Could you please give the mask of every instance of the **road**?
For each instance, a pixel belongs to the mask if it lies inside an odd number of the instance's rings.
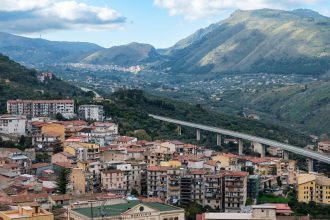
[[[199,124],[185,121],[178,120],[166,117],[150,114],[148,115],[155,119],[175,124],[194,128],[202,130],[209,131],[238,138],[249,141],[256,142],[269,146],[277,147],[290,152],[320,161],[330,165],[330,156],[313,151],[294,146],[289,144],[283,143],[265,138],[255,136],[251,135],[220,128],[216,127]]]

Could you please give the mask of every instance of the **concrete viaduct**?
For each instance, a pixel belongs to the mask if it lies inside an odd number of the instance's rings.
[[[196,138],[198,142],[200,140],[201,130],[208,131],[216,133],[217,137],[217,145],[220,146],[221,144],[221,135],[225,135],[233,137],[238,138],[239,155],[243,155],[243,140],[251,141],[252,142],[261,144],[262,148],[261,153],[261,157],[265,157],[265,146],[271,146],[280,148],[284,151],[283,155],[285,159],[289,159],[289,152],[290,152],[306,157],[308,169],[311,173],[313,170],[313,159],[330,165],[330,156],[313,151],[294,146],[289,144],[283,143],[265,138],[255,136],[251,135],[220,128],[216,127],[199,124],[185,121],[178,120],[166,117],[150,114],[148,115],[155,119],[160,120],[166,122],[175,124],[179,126],[179,133],[181,130],[181,126],[185,126],[197,129],[196,130]]]

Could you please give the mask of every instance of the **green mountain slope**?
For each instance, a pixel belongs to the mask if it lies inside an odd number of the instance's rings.
[[[12,59],[18,62],[29,64],[44,64],[64,62],[74,62],[81,59],[85,57],[89,54],[99,50],[104,49],[97,45],[89,43],[73,42],[63,42],[51,41],[40,39],[35,39],[23,37],[5,33],[0,33],[0,53],[4,54],[8,56]]]
[[[75,98],[82,97],[87,94],[76,87],[69,84],[55,77],[52,79],[48,79],[43,82],[40,82],[37,77],[37,72],[34,70],[28,69],[13,61],[11,61],[7,56],[0,55],[0,112],[4,112],[6,109],[6,101],[9,99],[50,99]]]
[[[276,73],[323,74],[330,70],[330,18],[322,16],[315,12],[308,10],[285,11],[268,9],[245,11],[238,10],[227,19],[200,30],[187,38],[182,40],[168,50],[162,51],[170,60],[164,66],[169,67],[175,72],[188,72],[203,73],[207,72],[222,73],[271,72]]]
[[[246,111],[247,108],[251,112],[256,112],[260,115],[262,115],[263,120],[282,123],[289,125],[293,124],[302,131],[314,132],[318,134],[326,133],[330,136],[330,81],[318,81],[316,82],[300,85],[285,86],[277,87],[257,88],[255,93],[253,90],[237,91],[225,92],[221,97],[223,105],[230,109],[234,109],[238,111]]]
[[[161,56],[158,54],[153,46],[146,44],[134,43],[130,43],[130,44],[112,47],[108,49],[98,51],[92,54],[81,60],[81,62],[85,63],[94,64],[111,64],[123,66],[137,65],[140,64],[153,62],[161,59]]]

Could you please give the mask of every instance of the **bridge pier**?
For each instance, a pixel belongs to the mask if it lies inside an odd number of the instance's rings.
[[[238,141],[238,153],[239,155],[243,155],[243,141],[244,140],[240,139]]]
[[[217,146],[221,146],[221,134],[217,133]]]
[[[182,135],[182,130],[180,125],[178,125],[177,128],[178,135],[182,136],[180,135]]]
[[[313,159],[312,158],[308,158],[306,159],[308,171],[309,173],[312,172],[313,172]]]
[[[285,160],[289,160],[289,152],[284,150],[283,151],[283,159]]]
[[[265,153],[266,149],[265,145],[261,144],[261,157],[265,157]]]
[[[197,129],[196,132],[196,140],[199,141],[200,141],[200,135],[201,137],[200,129]]]

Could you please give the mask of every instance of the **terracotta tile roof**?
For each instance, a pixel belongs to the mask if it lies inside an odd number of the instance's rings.
[[[1,164],[0,167],[11,168],[19,167],[19,165],[17,164]]]
[[[195,169],[197,170],[192,170],[191,173],[193,175],[204,175],[208,173],[210,171],[207,169]]]
[[[32,194],[20,195],[15,195],[11,196],[13,204],[14,203],[18,203],[33,202],[37,199],[43,198],[46,199],[48,198],[48,194],[46,193],[35,194],[31,193]]]
[[[167,171],[170,167],[166,166],[148,166],[147,170],[150,171],[156,171],[163,172]]]
[[[182,145],[186,144],[182,142],[177,140],[172,140],[170,141],[169,142],[176,145]]]
[[[152,198],[138,197],[139,200],[143,202],[150,202],[165,203],[159,198],[154,198],[156,197]]]
[[[220,163],[218,161],[214,160],[210,160],[203,163],[210,166],[215,166],[218,164],[216,163]]]
[[[35,169],[43,167],[49,166],[52,164],[46,163],[35,163],[37,164],[32,164],[31,167],[31,169]]]
[[[67,201],[71,199],[71,196],[67,194],[63,194],[65,195],[52,195],[50,196],[53,201],[59,201],[64,200],[62,201]]]
[[[135,139],[135,137],[121,136],[117,138],[116,141],[119,142],[127,142],[131,141]]]
[[[240,171],[233,171],[231,172],[226,172],[225,171],[224,176],[229,176],[240,177],[244,177],[249,175],[249,174],[248,172]]]
[[[48,132],[43,132],[44,135],[50,137],[59,137],[62,135],[60,133],[52,131],[46,131]]]
[[[184,144],[184,146],[182,147],[189,149],[197,148],[197,146],[196,145],[188,144]]]
[[[69,169],[74,168],[74,165],[68,162],[58,162],[53,164],[55,164],[55,165],[65,168]]]
[[[144,152],[144,149],[142,148],[127,148],[126,151],[127,149],[127,153],[140,153]]]
[[[230,153],[223,153],[222,155],[229,158],[237,158],[240,156]]]
[[[65,125],[69,125],[80,126],[87,125],[87,122],[83,120],[73,120],[71,121],[61,121],[58,123]]]

